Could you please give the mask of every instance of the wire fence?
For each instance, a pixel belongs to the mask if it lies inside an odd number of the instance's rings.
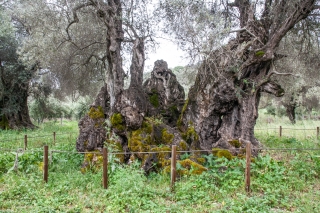
[[[43,161],[42,166],[43,178],[44,182],[49,182],[49,169],[52,164],[52,160],[54,153],[64,153],[70,155],[88,154],[92,154],[102,156],[102,171],[103,186],[106,190],[108,187],[108,156],[117,155],[127,155],[156,154],[167,154],[171,162],[170,173],[171,177],[171,181],[170,185],[173,191],[177,177],[177,160],[179,160],[179,154],[185,153],[189,153],[204,152],[212,153],[212,150],[189,150],[185,151],[177,150],[177,146],[173,145],[170,151],[160,151],[138,152],[108,152],[108,148],[102,148],[98,153],[97,151],[91,152],[82,152],[63,150],[49,150],[49,146],[45,145],[43,149],[27,150],[22,149],[24,148],[14,149],[0,149],[2,151],[14,152],[16,156],[14,162],[13,169],[16,170],[19,164],[19,158],[24,154],[31,153],[36,154],[43,153],[42,157]],[[313,156],[320,158],[320,153],[320,148],[304,148],[306,149],[298,148],[252,148],[251,143],[247,143],[245,149],[245,158],[244,183],[246,192],[250,192],[250,174],[252,158],[252,151],[258,150],[262,152],[276,151],[277,152],[307,152],[314,151],[319,154]],[[244,149],[236,149],[234,150],[238,151],[243,151]],[[288,159],[288,156],[283,157]],[[222,150],[228,150],[226,149],[219,149]]]
[[[62,144],[66,138],[62,137],[68,136],[70,140],[75,140],[79,133],[80,132],[68,132],[58,133],[54,132],[51,134],[33,136],[35,135],[30,136],[26,134],[24,137],[13,138],[2,140],[0,140],[0,149],[15,149],[18,147],[22,147],[26,150],[29,147],[35,148],[39,148],[46,144],[51,145],[55,145],[57,141]],[[295,137],[299,139],[314,139],[319,140],[320,132],[319,127],[311,128],[291,128],[279,126],[280,127],[264,128],[256,128],[255,130],[256,134],[268,134],[268,135],[272,134],[279,137]],[[301,132],[299,131],[304,131],[304,135],[297,135],[296,131],[297,132]],[[308,131],[310,134],[305,133]],[[268,130],[272,130],[271,132]]]
[[[56,145],[59,143],[66,143],[66,141],[73,143],[76,139],[79,133],[80,132],[67,132],[59,133],[53,132],[52,134],[38,135],[31,135],[25,134],[24,137],[19,137],[9,138],[4,140],[0,140],[0,149],[14,149],[23,147],[25,151],[28,148],[38,148],[42,147],[47,144],[50,145]]]

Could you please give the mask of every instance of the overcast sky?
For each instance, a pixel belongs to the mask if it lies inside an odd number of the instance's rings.
[[[156,52],[150,52],[147,57],[147,59],[145,62],[145,71],[147,72],[151,71],[154,65],[154,61],[162,59],[165,60],[168,64],[168,68],[173,68],[177,66],[184,66],[188,64],[188,62],[185,58],[186,54],[183,51],[179,50],[178,46],[172,42],[164,39],[161,39],[157,38],[157,41],[160,42],[159,48],[157,48]]]

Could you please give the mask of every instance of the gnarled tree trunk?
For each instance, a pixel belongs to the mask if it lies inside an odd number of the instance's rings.
[[[227,6],[238,8],[241,28],[236,31],[238,36],[227,44],[208,55],[200,67],[195,84],[190,90],[187,103],[182,118],[182,129],[185,129],[192,124],[200,137],[200,142],[201,148],[209,150],[215,147],[221,147],[237,152],[235,148],[244,147],[246,142],[251,142],[254,148],[258,148],[260,144],[254,136],[254,128],[258,114],[258,108],[261,92],[265,92],[273,94],[278,97],[283,95],[284,91],[271,76],[276,75],[288,75],[288,73],[281,73],[276,71],[272,61],[282,58],[275,54],[280,41],[295,24],[306,17],[314,8],[315,1],[311,0],[304,0],[300,1],[299,5],[279,5],[275,4],[271,1],[266,1],[262,13],[262,17],[256,18],[254,2],[245,0],[237,0]],[[276,16],[276,22],[270,16],[272,12],[277,12],[286,14],[285,18],[279,15]]]

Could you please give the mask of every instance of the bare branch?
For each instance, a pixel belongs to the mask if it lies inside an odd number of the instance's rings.
[[[256,36],[256,35],[251,32],[246,28],[245,27],[237,30],[230,31],[229,33],[240,32],[244,32],[245,31],[253,37],[263,45],[265,44]]]
[[[291,73],[283,73],[277,72],[274,64],[272,60],[272,65],[273,71],[270,72],[267,76],[267,80],[269,80],[271,76],[275,74],[276,75],[280,75],[287,76],[291,75],[292,76],[297,77],[299,76]]]

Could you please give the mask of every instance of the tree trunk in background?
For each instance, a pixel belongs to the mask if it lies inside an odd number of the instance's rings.
[[[10,68],[10,70],[6,70],[6,68],[1,66],[0,69],[1,74],[0,79],[0,90],[1,88],[0,97],[0,129],[16,129],[31,128],[31,129],[36,127],[31,121],[30,117],[27,103],[28,95],[29,83],[33,70],[27,71],[25,67],[17,63]]]
[[[297,105],[297,104],[293,95],[292,95],[289,102],[285,103],[283,103],[283,105],[286,109],[286,113],[288,117],[292,124],[295,124],[296,122],[295,112]]]

